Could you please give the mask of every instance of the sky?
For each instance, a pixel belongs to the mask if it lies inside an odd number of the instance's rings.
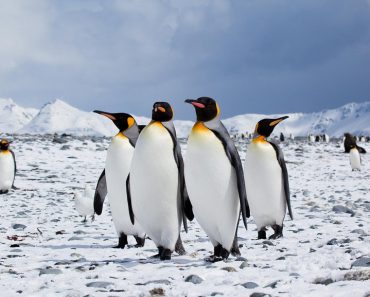
[[[177,119],[194,119],[194,112],[192,107],[183,103],[184,99],[211,96],[219,102],[223,118],[245,113],[263,113],[308,112],[337,107],[349,102],[370,101],[370,0],[189,0],[185,1],[167,0],[88,0],[60,1],[38,0],[2,0],[0,4],[0,97],[13,99],[20,105],[39,108],[48,101],[59,98],[81,109],[88,110],[100,109],[115,112],[121,111],[149,117],[153,101],[169,101],[173,106]]]

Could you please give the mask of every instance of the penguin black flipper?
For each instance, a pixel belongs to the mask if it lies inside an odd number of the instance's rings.
[[[284,189],[285,195],[288,208],[289,215],[292,220],[293,220],[293,216],[290,199],[290,190],[289,186],[288,173],[283,153],[279,146],[275,143],[272,141],[268,141],[273,147],[276,153],[278,161],[282,170]]]
[[[130,188],[130,174],[128,174],[126,181],[126,190],[127,200],[129,212],[130,220],[133,225],[134,225],[134,213],[132,207],[131,193]]]
[[[147,126],[145,125],[138,125],[139,133]]]
[[[11,150],[9,150],[11,153],[13,157],[14,167],[14,176],[12,185],[12,189],[18,189],[18,188],[14,186],[15,177],[17,170],[17,166],[16,162],[15,153]]]
[[[106,182],[105,169],[104,169],[99,178],[96,188],[94,196],[94,210],[96,214],[101,215],[103,208],[103,204],[107,194],[107,186]]]
[[[172,139],[174,145],[173,150],[174,156],[178,169],[179,174],[180,194],[181,201],[183,213],[183,220],[184,228],[186,232],[188,231],[186,218],[192,221],[194,218],[192,207],[187,191],[185,182],[184,169],[184,164],[181,152],[181,148],[177,140],[176,133],[175,129],[172,122],[171,123],[166,123],[162,123],[169,133]]]
[[[234,167],[237,179],[237,185],[240,202],[243,221],[245,228],[247,228],[247,220],[250,216],[250,212],[249,205],[247,199],[246,189],[242,163],[241,162],[239,154],[227,130],[221,122],[220,124],[210,129],[221,142],[223,145],[226,154],[232,166]]]

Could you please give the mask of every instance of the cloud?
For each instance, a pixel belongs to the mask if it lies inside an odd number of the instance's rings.
[[[205,95],[213,96],[219,100],[225,115],[246,112],[278,112],[302,110],[315,110],[340,104],[349,100],[351,94],[359,100],[370,99],[370,87],[355,75],[369,76],[370,14],[369,1],[324,0],[282,1],[262,0],[234,1],[230,0],[150,1],[106,1],[94,0],[60,1],[54,2],[39,0],[31,1],[0,1],[0,87],[5,96],[34,105],[56,97],[61,97],[78,106],[86,109],[103,108],[107,109],[128,108],[138,114],[148,114],[152,102],[157,99],[171,100],[182,117],[191,113],[181,104],[184,98]]]

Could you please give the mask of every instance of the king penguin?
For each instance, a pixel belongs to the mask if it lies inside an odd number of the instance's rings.
[[[255,131],[256,136],[249,145],[247,151],[244,169],[247,194],[252,216],[254,217],[258,231],[258,239],[266,239],[266,227],[271,226],[275,233],[268,238],[275,239],[283,236],[283,222],[286,212],[286,205],[288,208],[290,217],[293,218],[290,201],[290,192],[289,187],[288,174],[283,154],[278,145],[265,139],[270,136],[276,125],[289,117],[285,116],[277,119],[263,119],[257,123]]]
[[[94,200],[94,206],[95,212],[99,215],[102,213],[103,205],[106,195],[108,194],[112,217],[119,240],[117,248],[123,248],[128,244],[127,235],[133,235],[137,243],[136,247],[144,246],[145,240],[145,233],[139,223],[132,224],[130,220],[129,211],[127,201],[126,186],[126,182],[129,172],[136,142],[139,135],[140,128],[133,117],[129,114],[123,113],[112,113],[96,110],[94,112],[102,115],[110,119],[116,126],[119,130],[118,134],[114,136],[108,148],[105,168],[99,179],[95,193]]]
[[[352,170],[353,171],[357,170],[361,170],[361,159],[359,151],[356,145],[354,144],[350,144],[350,148],[349,155],[350,163]]]
[[[4,194],[8,192],[11,188],[15,188],[14,183],[16,171],[17,170],[16,165],[16,161],[14,152],[9,148],[11,142],[3,138],[0,142],[0,194]]]
[[[185,158],[185,178],[190,200],[192,204],[195,217],[210,239],[214,249],[214,255],[206,260],[213,262],[228,258],[229,254],[240,255],[237,240],[237,230],[241,211],[245,227],[247,227],[246,217],[249,217],[249,208],[247,200],[243,170],[239,154],[228,132],[220,120],[220,108],[214,99],[207,97],[201,97],[196,100],[188,99],[184,102],[194,105],[196,111],[197,121],[192,129],[188,139],[187,152]]]
[[[152,239],[158,249],[158,255],[161,260],[170,260],[173,249],[181,254],[185,252],[182,246],[180,235],[181,222],[183,221],[186,232],[187,230],[186,218],[193,220],[192,208],[187,195],[184,177],[184,166],[180,146],[177,141],[175,128],[173,124],[173,110],[168,102],[157,102],[153,105],[152,120],[141,132],[137,142],[127,183],[128,193],[128,202],[131,207],[130,217],[133,224],[140,223],[148,236]]]

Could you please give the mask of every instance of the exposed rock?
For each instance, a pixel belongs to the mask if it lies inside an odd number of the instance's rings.
[[[151,294],[149,295],[154,296],[165,296],[165,290],[162,288],[154,288],[148,292]]]
[[[259,286],[259,285],[253,282],[247,282],[240,285],[247,289],[253,289]]]
[[[185,282],[190,282],[194,284],[199,284],[203,282],[203,279],[197,275],[189,275],[189,276],[185,278]]]
[[[361,270],[359,271],[351,271],[347,272],[344,276],[344,280],[353,281],[363,281],[370,280],[370,270]]]
[[[12,228],[15,230],[24,230],[26,227],[26,225],[15,223],[16,224],[12,224]]]
[[[368,257],[362,257],[360,258],[359,258],[352,263],[352,267],[370,267],[370,258]]]
[[[44,275],[56,275],[64,273],[59,269],[53,268],[44,268],[46,269],[41,269],[39,273],[39,276]]]
[[[352,215],[350,216],[354,216],[355,212],[349,208],[345,206],[339,205],[335,205],[334,207],[333,205],[332,211],[334,211],[336,213],[347,213]]]
[[[110,286],[114,285],[114,284],[110,282],[100,281],[94,281],[96,282],[91,282],[86,284],[86,287],[101,288],[106,288]]]

